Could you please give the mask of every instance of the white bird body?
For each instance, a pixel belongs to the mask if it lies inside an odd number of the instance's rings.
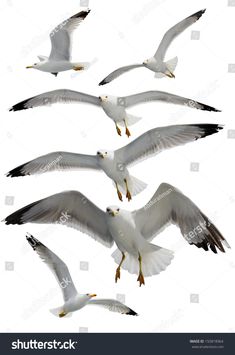
[[[194,23],[205,13],[205,9],[195,13],[181,21],[169,29],[164,35],[153,57],[144,61],[142,64],[134,64],[121,67],[117,69],[112,72],[99,83],[99,85],[104,85],[112,81],[121,75],[130,71],[137,68],[142,68],[144,67],[156,73],[155,77],[160,78],[167,76],[171,78],[175,77],[174,73],[178,60],[177,56],[165,62],[165,56],[168,48],[175,38],[181,33]]]
[[[40,94],[20,102],[14,105],[10,108],[10,111],[17,111],[37,107],[61,103],[81,103],[90,104],[102,108],[104,112],[115,124],[119,135],[121,135],[121,131],[116,124],[127,127],[139,121],[142,117],[135,116],[129,113],[128,109],[133,106],[140,104],[144,104],[155,101],[170,104],[174,104],[196,109],[216,112],[220,111],[215,108],[188,98],[162,91],[148,91],[126,96],[117,97],[119,96],[107,95],[95,96],[81,92],[65,89],[59,89]],[[155,73],[155,75],[160,75],[156,66],[156,60],[154,59],[151,65],[151,61],[145,65],[149,65]],[[43,59],[44,63],[47,59]],[[174,67],[172,63],[170,67]],[[43,65],[40,62],[39,65]]]
[[[47,265],[53,273],[56,278],[58,283],[60,286],[63,295],[64,303],[63,305],[56,308],[50,310],[52,314],[60,318],[79,310],[83,308],[87,305],[96,305],[101,306],[111,311],[131,315],[137,315],[137,313],[122,303],[114,299],[97,299],[93,300],[92,298],[98,296],[95,294],[82,294],[78,293],[75,287],[68,268],[66,264],[55,254],[48,248],[38,240],[31,235],[27,234],[26,238],[31,246],[38,254],[41,258]]]
[[[76,67],[81,66],[81,68],[83,64],[81,63],[74,63],[66,61],[60,60],[62,61],[53,61],[48,59],[43,61],[42,61],[34,65],[34,69],[40,70],[40,71],[52,73],[56,73],[73,69]]]
[[[146,183],[130,175],[128,170],[129,166],[147,158],[148,157],[156,155],[164,150],[183,145],[216,133],[223,127],[217,124],[195,124],[193,125],[176,125],[156,128],[146,132],[135,140],[123,147],[114,151],[99,150],[96,155],[89,155],[64,152],[55,152],[39,157],[16,168],[6,174],[12,177],[28,175],[39,174],[51,171],[56,171],[86,169],[101,170],[112,180],[115,185],[119,199],[122,201],[122,192],[130,200],[131,196],[135,196],[146,188]]]
[[[67,19],[57,26],[54,29],[50,34],[51,46],[51,52],[49,57],[43,56],[42,55],[38,56],[40,61],[32,65],[25,67],[36,69],[44,72],[48,72],[56,76],[60,72],[70,70],[72,69],[76,71],[83,70],[88,67],[88,63],[83,63],[71,62],[72,34],[74,30],[86,17],[89,14],[90,10],[85,10],[87,11],[82,11],[74,15]]]
[[[41,223],[52,224],[57,222],[65,210],[69,217],[63,225],[77,229],[87,234],[107,247],[111,248],[115,242],[118,248],[112,255],[118,265],[115,278],[116,282],[120,277],[120,267],[132,273],[137,274],[140,285],[144,284],[144,276],[149,276],[157,274],[166,269],[173,257],[172,251],[150,243],[153,239],[170,224],[178,226],[183,237],[190,245],[194,245],[207,251],[211,249],[215,254],[218,250],[225,252],[224,246],[229,248],[229,244],[213,223],[208,218],[190,199],[173,186],[166,183],[162,183],[150,200],[143,208],[129,212],[115,206],[107,207],[106,212],[102,210],[81,193],[77,191],[65,191],[34,202],[18,210],[5,218],[4,222],[8,225],[12,224]],[[60,282],[66,280],[66,287],[62,288],[65,302],[71,299],[71,303],[66,304],[69,309],[80,307],[83,303],[76,298],[77,293],[68,270],[65,264],[41,244],[33,242],[32,246],[53,270]]]

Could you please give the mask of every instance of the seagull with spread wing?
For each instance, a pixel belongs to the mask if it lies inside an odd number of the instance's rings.
[[[40,61],[31,65],[25,68],[30,68],[37,69],[41,71],[48,72],[56,76],[60,72],[72,69],[76,71],[84,70],[88,65],[88,63],[71,62],[72,33],[80,24],[86,17],[89,14],[90,10],[86,10],[78,13],[67,19],[55,27],[50,34],[51,46],[51,52],[49,58],[45,56],[40,55],[38,57]]]
[[[178,226],[184,238],[190,245],[194,245],[207,251],[211,249],[215,254],[218,250],[225,252],[224,246],[229,247],[228,243],[216,227],[192,201],[173,186],[163,182],[151,199],[143,208],[131,212],[115,206],[107,207],[106,213],[99,208],[80,192],[76,191],[65,191],[32,203],[22,208],[5,218],[4,222],[8,225],[31,223],[48,224],[58,223],[62,214],[66,212],[68,217],[63,225],[77,229],[87,234],[107,247],[112,248],[114,241],[118,248],[112,255],[118,266],[115,277],[116,283],[120,276],[121,267],[129,272],[138,275],[139,286],[145,283],[144,277],[157,274],[166,269],[173,257],[172,251],[150,243],[157,234],[170,224]]]
[[[203,9],[186,18],[168,30],[164,35],[156,52],[153,57],[144,61],[142,64],[135,64],[122,67],[117,69],[111,73],[104,79],[98,85],[104,85],[112,81],[121,75],[134,69],[143,67],[155,72],[155,77],[160,78],[166,76],[173,78],[175,77],[174,72],[179,58],[175,57],[165,62],[165,55],[169,46],[176,37],[186,29],[198,20],[204,13],[207,9]]]
[[[66,264],[55,254],[48,248],[38,240],[34,237],[28,233],[26,237],[27,240],[31,246],[37,253],[40,257],[47,265],[54,274],[63,294],[64,304],[61,306],[51,310],[51,313],[61,318],[84,307],[88,305],[95,305],[100,306],[109,310],[110,311],[128,315],[132,315],[136,316],[137,313],[122,303],[114,299],[91,299],[97,295],[95,294],[82,294],[78,293],[75,287],[68,268]]]
[[[186,125],[175,125],[157,128],[148,131],[127,145],[114,151],[103,150],[98,150],[96,155],[89,155],[64,152],[55,152],[44,155],[19,166],[8,172],[6,176],[13,177],[40,174],[51,171],[58,171],[84,169],[101,170],[111,179],[115,185],[119,199],[122,201],[122,194],[126,194],[126,198],[130,201],[133,196],[141,192],[147,185],[143,182],[129,174],[128,167],[140,161],[157,154],[165,150],[192,142],[196,140],[217,133],[223,126],[216,124],[190,124]]]
[[[10,111],[16,111],[43,106],[49,106],[58,103],[86,103],[101,107],[108,117],[114,121],[118,135],[121,135],[121,130],[117,125],[125,126],[127,136],[130,137],[130,130],[127,128],[141,119],[141,117],[134,116],[125,110],[131,107],[140,104],[156,101],[184,106],[207,111],[219,112],[220,110],[202,103],[184,97],[161,91],[148,91],[126,96],[120,97],[108,95],[103,95],[99,97],[84,93],[66,89],[60,89],[43,93],[20,102],[14,105],[10,108]]]

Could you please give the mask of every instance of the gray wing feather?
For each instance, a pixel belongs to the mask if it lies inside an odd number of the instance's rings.
[[[65,152],[54,152],[39,157],[26,163],[21,165],[10,171],[7,174],[8,177],[16,177],[30,175],[40,174],[48,172],[57,171],[71,170],[84,169],[93,169],[98,170],[100,169],[98,165],[97,158],[95,155],[88,155],[80,154]]]
[[[105,308],[109,310],[110,311],[119,313],[123,314],[132,315],[137,315],[137,313],[127,306],[120,302],[116,300],[112,299],[94,299],[89,301],[88,305],[97,305]]]
[[[104,79],[98,84],[100,85],[104,85],[110,82],[118,77],[123,74],[133,69],[143,67],[145,66],[142,64],[132,64],[134,65],[130,65],[122,67],[117,69],[111,73]]]
[[[29,233],[26,237],[28,241],[31,246],[37,253],[40,257],[47,265],[55,276],[57,281],[60,286],[63,296],[65,302],[77,295],[77,291],[75,287],[69,271],[67,265],[55,254],[48,248],[38,240],[31,235]]]
[[[170,224],[174,224],[179,227],[182,235],[189,244],[193,244],[206,250],[210,247],[213,252],[217,252],[216,248],[223,252],[225,251],[223,246],[229,247],[228,243],[218,230],[213,224],[200,210],[192,201],[173,186],[166,183],[162,183],[148,203],[142,208],[132,212],[138,229],[140,230],[143,237],[150,241],[166,227]]]
[[[181,105],[202,110],[213,111],[218,111],[218,110],[212,107],[196,101],[195,100],[172,94],[167,92],[159,91],[148,91],[144,92],[124,97],[119,97],[119,101],[123,103],[125,107],[128,107],[143,103],[146,103],[154,101],[158,101],[166,103]]]
[[[197,124],[193,125],[189,124],[190,125],[175,125],[163,127],[156,128],[148,131],[127,145],[115,151],[115,157],[117,161],[126,165],[134,164],[148,157],[156,155],[164,150],[183,145],[187,143],[192,142],[198,139],[217,132],[223,126],[215,124]]]
[[[165,54],[168,48],[171,43],[177,36],[194,23],[201,17],[206,10],[205,9],[197,12],[178,23],[168,30],[164,35],[156,52],[154,56],[157,59],[163,60],[165,56]]]
[[[59,61],[63,60],[66,61],[70,61],[71,57],[71,37],[72,33],[86,17],[89,14],[90,10],[82,11],[74,15],[61,23],[52,30],[50,34],[51,44],[51,52],[49,58],[51,60]]]
[[[53,104],[60,103],[87,103],[95,105],[100,106],[100,101],[98,97],[84,93],[66,89],[58,89],[60,90],[55,90],[43,93],[22,101],[16,104],[10,108],[10,111],[15,111],[32,108],[42,106],[49,106]]]
[[[81,193],[77,191],[65,191],[32,203],[22,208],[9,216],[4,220],[6,224],[23,224],[28,223],[51,224],[59,224],[76,229],[87,234],[107,247],[111,247],[113,244],[113,239],[109,231],[107,226],[105,213],[100,209]]]

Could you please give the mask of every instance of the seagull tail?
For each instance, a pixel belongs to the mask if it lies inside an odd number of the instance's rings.
[[[146,277],[158,274],[162,271],[164,271],[171,262],[174,256],[172,251],[149,243],[148,242],[146,250],[141,251],[142,263],[142,269],[144,277]],[[122,265],[123,269],[128,271],[129,273],[139,275],[139,265],[138,256],[129,254],[126,254],[126,257]],[[122,256],[121,252],[117,249],[112,255],[116,263],[119,264]]]
[[[130,126],[136,123],[142,119],[142,117],[135,116],[128,113],[127,115],[126,113],[126,119],[125,119],[128,127],[129,126]],[[121,122],[117,122],[122,126],[124,126],[124,122],[123,121],[119,121]]]
[[[175,70],[178,62],[178,58],[177,56],[173,58],[168,61],[165,62],[167,69],[172,73],[174,73]]]
[[[144,182],[135,177],[130,175],[127,180],[128,186],[128,188],[132,196],[134,196],[138,194],[144,190],[147,186],[148,185]],[[121,193],[125,195],[126,193],[126,186],[124,182],[122,183],[124,184],[119,184],[119,186]],[[113,181],[113,183],[115,187],[115,183]]]

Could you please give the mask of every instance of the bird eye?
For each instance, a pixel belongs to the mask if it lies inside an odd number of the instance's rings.
[[[119,213],[120,209],[120,208],[118,208],[117,210]]]
[[[107,152],[104,153],[107,155]]]
[[[106,100],[108,97],[109,96],[105,96]]]
[[[109,212],[110,212],[110,208],[107,208],[106,211]]]
[[[97,151],[97,155],[100,155],[100,153],[101,152]]]

